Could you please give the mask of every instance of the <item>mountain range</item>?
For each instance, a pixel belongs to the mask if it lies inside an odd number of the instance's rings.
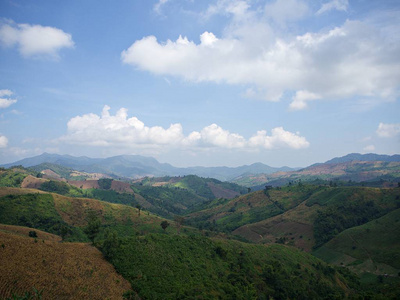
[[[103,173],[113,175],[116,177],[137,178],[148,176],[173,176],[196,175],[203,177],[209,177],[224,181],[227,181],[238,176],[245,174],[260,174],[258,173],[270,174],[281,171],[293,171],[297,168],[282,167],[278,168],[259,163],[237,167],[193,167],[181,168],[175,167],[167,163],[159,163],[155,158],[136,155],[123,155],[106,158],[91,158],[83,156],[79,157],[75,157],[70,155],[63,155],[44,153],[38,156],[27,158],[11,163],[2,165],[2,167],[8,168],[17,165],[21,165],[24,167],[30,167],[45,163],[51,163],[74,169],[80,171],[94,173]]]

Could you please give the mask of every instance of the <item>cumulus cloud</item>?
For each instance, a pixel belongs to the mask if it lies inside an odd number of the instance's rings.
[[[3,97],[8,97],[13,95],[13,92],[7,89],[2,89],[4,90],[0,90],[0,109],[2,108],[6,108],[17,102],[17,100],[15,99],[5,98]]]
[[[396,123],[390,124],[380,123],[376,132],[379,137],[388,138],[394,137],[399,134],[400,134],[400,123]]]
[[[323,4],[316,14],[319,15],[327,12],[333,10],[343,11],[347,11],[348,5],[349,5],[348,0],[333,0]]]
[[[0,135],[0,148],[6,148],[8,144],[8,140],[6,136]]]
[[[167,129],[160,126],[148,127],[136,117],[128,117],[127,110],[124,108],[119,109],[115,115],[110,115],[110,106],[105,106],[101,115],[91,113],[74,117],[67,122],[68,133],[64,136],[60,138],[61,141],[74,144],[109,147],[144,148],[155,148],[164,149],[177,147],[194,149],[205,148],[246,149],[265,148],[263,149],[286,148],[299,149],[308,147],[309,143],[305,138],[296,133],[285,131],[282,127],[278,127],[271,130],[270,137],[265,130],[259,132],[248,140],[239,134],[229,132],[216,124],[209,125],[198,131],[194,131],[186,136],[183,132],[182,125],[178,123],[172,124]]]
[[[71,35],[57,28],[47,26],[24,24],[19,24],[9,23],[1,25],[0,30],[0,43],[7,47],[11,47],[16,46],[21,55],[25,57],[45,56],[53,58],[59,58],[58,52],[63,48],[74,48],[74,43]]]
[[[383,101],[391,101],[398,97],[400,72],[400,44],[371,22],[352,20],[345,21],[341,26],[295,35],[278,35],[276,30],[272,27],[269,20],[275,15],[276,22],[296,21],[306,14],[308,9],[304,1],[290,0],[298,9],[289,10],[286,1],[278,1],[266,6],[262,15],[251,9],[247,1],[218,1],[217,4],[208,8],[208,15],[225,12],[233,18],[220,36],[208,31],[201,34],[199,44],[182,35],[175,40],[159,41],[155,36],[146,36],[136,41],[120,54],[122,61],[139,69],[163,76],[173,76],[196,82],[213,82],[244,86],[247,90],[246,95],[277,102],[287,92],[296,94],[290,108],[294,110],[304,109],[311,100],[363,98],[378,102]],[[390,26],[399,29],[399,22],[393,22]],[[335,9],[342,8],[339,1]]]
[[[285,130],[281,127],[279,127],[272,129],[271,136],[268,136],[266,130],[258,131],[256,135],[250,138],[249,143],[252,146],[261,146],[265,148],[265,149],[282,148],[286,147],[296,149],[300,149],[309,147],[309,142],[303,137],[299,136],[299,135]]]

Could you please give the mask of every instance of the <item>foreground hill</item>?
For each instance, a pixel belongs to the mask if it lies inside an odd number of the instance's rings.
[[[24,296],[28,291],[35,296],[35,288],[44,299],[122,299],[122,295],[132,289],[129,282],[116,272],[112,265],[106,261],[100,251],[88,244],[76,243],[61,243],[56,240],[62,238],[31,228],[0,225],[0,238],[1,242],[0,255],[0,298],[5,299],[14,296]],[[34,238],[28,236],[28,231],[34,231],[38,237]]]
[[[344,299],[359,293],[357,279],[342,268],[333,268],[314,257],[291,247],[280,245],[252,245],[230,240],[221,240],[190,236],[186,237],[178,236],[156,235],[152,234],[144,237],[123,239],[118,242],[110,259],[119,273],[129,280],[133,288],[142,299],[276,299]]]

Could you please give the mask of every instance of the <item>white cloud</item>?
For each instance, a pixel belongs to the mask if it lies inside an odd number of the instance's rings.
[[[281,148],[286,147],[296,149],[300,149],[309,147],[309,142],[303,137],[299,136],[299,135],[285,130],[281,127],[279,127],[272,129],[271,136],[268,136],[266,131],[258,131],[256,135],[250,138],[249,142],[251,146],[261,146],[266,149]]]
[[[323,4],[321,8],[318,10],[316,14],[318,15],[322,14],[331,10],[345,11],[346,13],[349,4],[348,1],[349,0],[333,0]]]
[[[396,135],[400,134],[400,123],[388,124],[383,123],[379,123],[378,130],[377,128],[376,132],[379,137],[389,138],[397,136]]]
[[[228,131],[223,129],[216,124],[212,124],[202,129],[200,135],[203,142],[207,145],[211,145],[219,147],[230,148],[243,148],[246,144],[246,140],[241,136],[237,134],[233,134]]]
[[[209,15],[229,10],[234,11],[231,23],[226,26],[222,36],[206,31],[200,37],[200,43],[196,43],[183,36],[174,41],[159,42],[155,36],[148,36],[136,41],[127,49],[122,52],[121,57],[123,62],[145,71],[164,76],[173,76],[196,82],[207,82],[224,83],[243,86],[247,89],[246,96],[253,96],[277,102],[287,92],[293,92],[295,96],[290,108],[296,110],[305,108],[310,100],[362,98],[375,103],[392,101],[398,97],[400,72],[400,46],[397,40],[393,40],[371,22],[347,20],[342,26],[315,32],[309,32],[295,36],[278,36],[267,20],[273,16],[261,16],[250,9],[246,1],[232,1],[233,7],[242,7],[235,10],[229,5],[229,1],[218,1],[215,6],[210,6],[208,11]],[[290,11],[282,1],[277,1],[271,6],[266,7],[269,12],[281,9],[280,22],[295,20],[306,14],[306,8]],[[306,5],[301,1],[292,1],[299,6]],[[398,22],[394,22],[391,26],[400,29]],[[311,97],[305,99],[304,93]]]
[[[58,52],[63,48],[73,48],[74,44],[71,35],[57,28],[39,25],[19,24],[9,23],[11,24],[3,24],[0,28],[0,43],[7,47],[17,46],[20,53],[23,57],[46,56],[53,58],[58,58]]]
[[[6,148],[8,144],[8,140],[6,136],[0,135],[0,148]]]
[[[0,109],[5,108],[6,108],[17,102],[17,100],[16,99],[4,98],[2,97],[6,96],[10,96],[13,95],[13,92],[9,90],[5,89],[4,90],[0,90]]]
[[[148,127],[136,117],[128,117],[127,110],[124,108],[119,109],[115,115],[110,115],[110,106],[104,106],[101,116],[92,113],[74,117],[67,122],[68,133],[59,140],[67,143],[85,145],[109,147],[121,147],[134,149],[141,148],[166,150],[169,148],[186,148],[195,149],[206,148],[245,149],[266,148],[264,149],[283,148],[301,149],[309,146],[307,140],[297,134],[286,131],[281,127],[273,128],[271,136],[267,136],[266,131],[258,131],[257,135],[247,140],[242,136],[238,134],[229,132],[216,124],[212,124],[203,128],[199,131],[194,131],[185,137],[182,126],[180,123],[171,124],[169,128],[165,128],[158,126]]]

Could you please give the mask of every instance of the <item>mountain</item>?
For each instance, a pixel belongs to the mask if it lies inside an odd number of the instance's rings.
[[[24,167],[30,167],[45,163],[57,164],[66,167],[85,172],[112,174],[117,177],[138,178],[148,176],[152,177],[171,176],[196,175],[203,177],[209,177],[224,181],[227,181],[240,175],[246,173],[256,174],[261,173],[269,174],[280,171],[289,171],[296,170],[288,167],[276,168],[259,163],[237,167],[198,167],[178,168],[166,163],[160,163],[154,158],[137,155],[123,155],[106,158],[100,158],[76,157],[68,155],[63,155],[44,153],[41,155],[2,165],[2,167],[8,168],[17,165],[21,165]]]
[[[385,155],[369,154],[365,155],[359,154],[350,154],[343,157],[335,158],[324,163],[314,164],[308,167],[299,170],[286,172],[278,172],[271,174],[245,174],[231,180],[232,182],[250,187],[254,190],[259,190],[264,188],[266,184],[274,186],[281,186],[298,181],[323,181],[330,180],[350,182],[364,182],[365,184],[383,186],[388,184],[391,186],[397,185],[398,179],[400,176],[400,155],[389,156]]]
[[[341,157],[337,157],[332,159],[325,162],[325,164],[335,164],[354,161],[373,161],[394,162],[400,162],[400,155],[382,155],[370,153],[366,154],[352,153]]]

